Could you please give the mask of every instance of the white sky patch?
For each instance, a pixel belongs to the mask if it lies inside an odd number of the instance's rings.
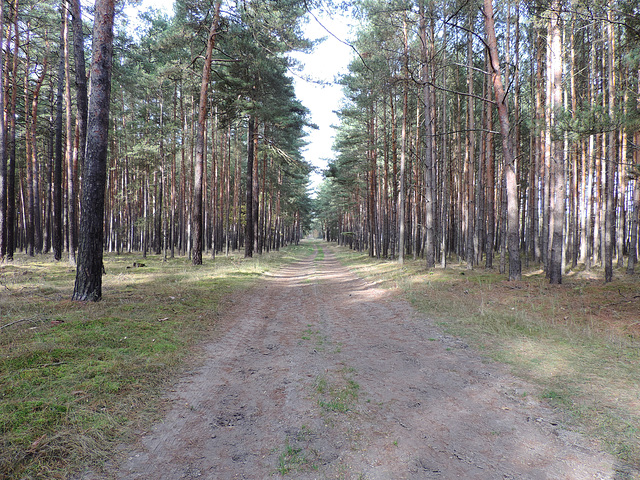
[[[297,98],[310,110],[312,122],[318,126],[319,130],[310,130],[307,139],[309,144],[303,154],[309,163],[321,170],[326,169],[328,161],[333,157],[332,148],[335,130],[331,127],[338,124],[338,117],[334,112],[339,109],[343,98],[342,87],[334,82],[338,76],[347,72],[347,68],[353,54],[352,48],[344,43],[349,38],[350,26],[347,18],[337,15],[330,17],[318,16],[318,21],[312,17],[309,22],[303,29],[306,37],[313,40],[325,37],[327,38],[309,54],[295,53],[290,55],[301,63],[303,68],[300,76],[293,77]],[[322,172],[320,171],[311,175],[312,188],[316,188],[322,178]],[[307,78],[324,83],[321,85],[307,80]]]

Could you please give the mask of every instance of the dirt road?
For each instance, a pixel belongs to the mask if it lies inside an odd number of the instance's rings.
[[[391,291],[378,289],[355,276],[337,262],[328,246],[323,256],[311,257],[268,276],[223,315],[224,332],[218,341],[205,347],[205,363],[179,381],[169,395],[171,404],[165,419],[131,448],[116,477],[122,479],[265,479],[270,478],[329,479],[618,479],[613,461],[580,438],[558,427],[553,412],[536,401],[531,387],[512,377],[504,367],[484,361],[461,341],[445,335]]]

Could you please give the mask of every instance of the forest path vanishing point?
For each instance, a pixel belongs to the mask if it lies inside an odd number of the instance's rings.
[[[377,288],[357,277],[336,260],[329,245],[322,255],[314,255],[266,276],[223,315],[221,337],[204,347],[204,359],[198,368],[181,378],[167,395],[169,405],[165,419],[125,450],[127,458],[113,476],[120,479],[266,479],[270,478],[321,479],[619,479],[613,459],[597,451],[588,441],[558,426],[554,412],[536,400],[533,388],[509,374],[508,368],[483,360],[461,341],[446,335],[390,290]]]

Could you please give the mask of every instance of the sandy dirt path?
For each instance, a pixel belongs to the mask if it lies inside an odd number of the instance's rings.
[[[203,364],[176,383],[168,397],[170,405],[165,419],[127,450],[127,459],[114,474],[118,479],[265,479],[269,478],[328,479],[617,479],[614,461],[577,436],[558,427],[553,411],[535,400],[532,387],[510,375],[505,367],[484,361],[460,340],[447,336],[393,292],[366,283],[337,262],[330,247],[324,247],[324,256],[312,256],[267,276],[223,315],[223,335],[205,348]]]

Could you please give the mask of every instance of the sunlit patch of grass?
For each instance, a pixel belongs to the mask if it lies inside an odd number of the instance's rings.
[[[377,285],[397,287],[415,307],[451,334],[463,337],[486,355],[510,365],[516,374],[538,385],[543,398],[563,411],[568,424],[599,439],[608,449],[624,461],[634,465],[640,465],[640,313],[640,280],[617,271],[611,283],[605,284],[599,272],[568,272],[560,286],[551,286],[538,266],[523,271],[523,281],[511,282],[496,271],[479,268],[468,271],[464,265],[451,265],[447,269],[437,268],[427,271],[422,260],[405,259],[403,267],[393,261],[371,259],[365,254],[334,247],[340,260],[358,275]]]
[[[126,439],[138,425],[150,422],[159,415],[159,393],[192,356],[193,348],[205,339],[214,336],[220,307],[236,293],[249,287],[265,272],[314,252],[308,244],[266,254],[252,260],[236,255],[205,259],[204,266],[194,267],[183,257],[164,260],[162,256],[125,254],[105,256],[106,274],[103,278],[103,301],[96,303],[70,302],[76,270],[65,262],[56,262],[49,256],[30,258],[18,254],[14,262],[0,266],[0,404],[0,478],[61,478],[81,466],[99,469],[113,454],[113,445]]]

